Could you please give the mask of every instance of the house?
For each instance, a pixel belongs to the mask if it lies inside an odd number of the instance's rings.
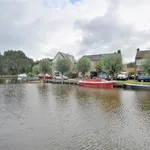
[[[77,62],[76,61],[74,57],[73,55],[72,57],[72,55],[60,52],[58,52],[52,61],[52,72],[57,71],[56,68],[56,64],[59,59],[63,59],[63,58],[68,60],[73,63],[71,64],[73,65]],[[72,67],[73,67],[73,66],[72,66]]]
[[[85,55],[81,58],[88,58],[91,62],[91,66],[90,71],[96,71],[96,68],[95,68],[98,62],[102,57],[103,59],[103,56],[108,55],[117,54],[121,55],[121,50],[118,50],[118,51],[114,53],[104,54],[88,55]]]
[[[122,70],[126,72],[135,72],[135,67],[128,67],[128,64],[124,64]]]
[[[137,73],[139,73],[141,70],[141,64],[146,56],[150,56],[150,50],[143,50],[141,51],[138,47],[135,59],[135,64],[136,64],[135,68]]]

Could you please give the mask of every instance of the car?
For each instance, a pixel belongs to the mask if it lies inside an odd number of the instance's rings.
[[[18,80],[24,80],[22,79],[27,78],[27,74],[25,73],[21,74],[18,75]]]
[[[63,75],[63,76],[61,74],[53,76],[53,79],[62,80],[62,79],[67,80],[68,78],[68,77]]]
[[[105,74],[100,74],[99,73],[98,78],[100,78],[110,81],[111,79],[111,77],[109,75]]]
[[[137,79],[140,83],[142,81],[145,82],[150,82],[150,76],[146,75],[138,75]]]
[[[42,79],[45,77],[46,80],[47,79],[52,79],[52,76],[48,74],[47,75],[46,73],[44,77],[44,74],[40,74],[39,73],[39,78]]]
[[[117,80],[128,80],[129,76],[128,72],[121,72],[121,73],[117,75]]]
[[[20,75],[19,73],[18,78],[23,78],[27,77],[27,74],[25,73],[21,74]]]

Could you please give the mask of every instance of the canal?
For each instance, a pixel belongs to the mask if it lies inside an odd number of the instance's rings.
[[[142,90],[133,90],[115,89],[117,88],[109,89],[88,88],[72,85],[47,84],[0,84],[0,150],[125,150],[129,149],[144,150],[150,149],[150,92]]]

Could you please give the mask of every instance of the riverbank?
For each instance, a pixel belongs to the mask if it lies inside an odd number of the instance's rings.
[[[74,84],[78,85],[78,82],[82,79],[74,79],[62,80],[64,81],[61,80],[47,79],[45,81],[47,83],[55,83],[62,84],[60,83],[65,84]],[[139,82],[135,80],[129,80],[127,81],[115,81],[115,87],[123,87],[124,84],[130,84],[145,85],[150,85],[150,82]],[[39,80],[35,81],[27,81],[27,83],[39,83],[43,82],[43,80]]]
[[[116,80],[115,83],[114,87],[117,88],[122,88],[126,87],[124,85],[128,84],[141,85],[150,85],[150,82],[139,82],[135,80],[121,81]],[[46,83],[59,84],[69,84],[78,85],[78,83],[81,79],[79,78],[75,78],[77,79],[71,79],[65,80],[61,81],[63,80],[48,79],[45,80]],[[2,77],[2,75],[0,79],[0,83],[17,83],[16,78],[16,76],[11,76],[11,79],[10,76],[5,77],[7,76]],[[37,83],[41,83],[45,82],[41,79],[37,80],[27,80],[22,82],[27,83],[34,83],[32,84]],[[4,80],[5,80],[5,82],[1,82]]]
[[[115,81],[115,83],[122,84],[122,85],[125,84],[132,84],[145,85],[150,85],[150,82],[140,82],[136,80],[129,80],[125,81]]]

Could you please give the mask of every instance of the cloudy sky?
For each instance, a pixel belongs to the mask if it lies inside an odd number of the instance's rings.
[[[39,59],[45,57],[53,58],[57,52],[61,51],[66,53],[73,54],[76,58],[80,58],[80,56],[87,54],[97,54],[114,52],[120,49],[122,52],[124,62],[133,61],[138,47],[143,50],[150,48],[150,12],[149,8],[150,4],[150,0],[0,0],[0,52],[3,52],[8,49],[23,50],[26,54],[26,55],[35,59]]]

